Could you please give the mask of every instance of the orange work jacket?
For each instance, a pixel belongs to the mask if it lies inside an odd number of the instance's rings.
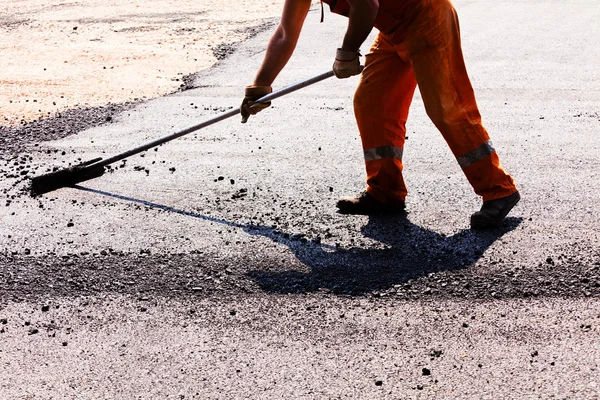
[[[408,25],[414,18],[418,7],[415,7],[415,3],[420,3],[417,1],[380,0],[379,1],[379,9],[374,23],[374,27],[384,34],[389,35],[402,26]],[[321,0],[321,5],[324,3],[328,4],[331,12],[347,17],[349,15],[350,7],[346,0]]]

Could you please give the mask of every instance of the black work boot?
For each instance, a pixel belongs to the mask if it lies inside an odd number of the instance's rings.
[[[510,211],[518,202],[520,199],[520,193],[517,191],[510,195],[502,198],[486,201],[483,204],[480,211],[474,213],[471,217],[471,229],[479,229],[495,227],[499,226],[502,221]]]
[[[374,215],[389,214],[400,214],[405,212],[405,204],[403,201],[399,201],[392,203],[384,203],[376,199],[366,191],[365,191],[356,196],[341,197],[337,203],[338,212],[342,214]]]

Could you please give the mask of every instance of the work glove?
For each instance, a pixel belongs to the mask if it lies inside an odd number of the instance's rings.
[[[333,70],[336,77],[341,79],[360,74],[364,67],[360,63],[360,52],[346,51],[338,48],[336,53],[336,57],[333,66]]]
[[[245,96],[241,105],[240,110],[242,118],[241,122],[246,123],[250,115],[254,115],[271,105],[271,102],[261,103],[257,103],[254,101],[272,92],[272,86],[247,86],[245,89]]]

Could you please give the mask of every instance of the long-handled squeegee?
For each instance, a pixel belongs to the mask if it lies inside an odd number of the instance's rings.
[[[104,174],[106,166],[175,139],[234,116],[240,113],[240,107],[235,107],[230,110],[222,113],[197,124],[134,148],[106,159],[98,158],[64,169],[59,170],[33,178],[31,184],[31,195],[35,196],[50,192],[60,188],[72,186],[78,183],[98,177]],[[334,75],[333,71],[331,70],[314,77],[289,85],[260,98],[256,102],[267,102],[328,78]]]

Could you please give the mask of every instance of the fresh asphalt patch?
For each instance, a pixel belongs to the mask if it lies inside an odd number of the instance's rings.
[[[147,294],[169,298],[187,298],[191,296],[230,296],[236,293],[327,293],[352,297],[389,297],[401,299],[489,299],[543,297],[582,297],[597,296],[600,292],[600,249],[593,250],[584,243],[573,243],[554,249],[535,265],[520,262],[519,252],[527,249],[486,253],[489,246],[507,233],[519,228],[523,221],[517,218],[508,218],[501,228],[482,232],[468,230],[446,237],[413,224],[405,216],[395,217],[371,217],[361,233],[386,245],[382,248],[341,247],[323,244],[320,235],[286,232],[276,226],[246,225],[213,219],[225,229],[242,229],[249,237],[259,236],[289,250],[285,253],[245,254],[237,243],[223,242],[219,253],[192,252],[176,254],[153,254],[152,249],[142,249],[136,254],[107,249],[91,254],[85,251],[80,254],[29,256],[30,249],[23,249],[23,253],[0,254],[0,303],[58,297],[72,298],[106,293],[136,295]],[[207,218],[187,211],[185,215],[195,218]],[[183,212],[171,209],[166,212]]]

